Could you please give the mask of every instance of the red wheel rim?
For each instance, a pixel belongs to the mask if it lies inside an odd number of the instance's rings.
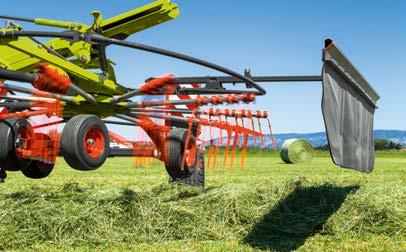
[[[105,139],[102,132],[100,128],[93,126],[87,130],[84,140],[84,146],[88,156],[94,159],[100,158],[103,155],[105,147]]]

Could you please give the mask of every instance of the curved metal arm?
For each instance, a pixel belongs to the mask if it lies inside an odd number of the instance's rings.
[[[0,38],[16,38],[21,36],[26,37],[53,37],[76,41],[82,40],[91,43],[95,43],[112,44],[129,48],[145,51],[178,59],[199,65],[215,70],[234,77],[245,83],[249,86],[256,89],[259,95],[265,95],[267,91],[249,78],[234,71],[216,64],[193,57],[179,53],[163,49],[142,44],[105,37],[99,34],[92,32],[84,33],[68,31],[62,32],[29,31],[12,31],[0,33]]]

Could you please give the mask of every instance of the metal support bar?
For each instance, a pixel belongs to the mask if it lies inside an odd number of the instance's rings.
[[[0,79],[13,81],[29,83],[33,83],[35,81],[36,75],[34,74],[27,73],[20,71],[14,71],[1,68],[0,69]]]
[[[56,56],[62,59],[66,59],[63,56],[51,48],[40,41],[32,37],[30,37],[31,40],[36,43],[43,47],[43,48],[48,51],[47,52]]]
[[[133,113],[133,112],[137,114],[142,113],[163,113],[161,114],[167,113],[171,113],[188,114],[203,115],[207,115],[209,111],[207,110],[198,110],[196,111],[184,109],[175,109],[155,108],[150,108],[152,109],[144,108],[131,108],[129,113]],[[263,116],[259,117],[257,113],[253,112],[251,116],[254,118],[264,118]],[[241,115],[241,112],[237,110],[238,111],[235,111],[237,117]],[[224,112],[220,113],[220,116],[224,116]],[[213,110],[214,114],[216,114],[216,110]],[[232,115],[228,116],[231,117],[231,116]]]
[[[207,76],[205,77],[179,77],[174,79],[172,83],[181,84],[193,84],[191,83],[206,84],[216,82],[220,86],[226,84],[245,83],[240,79],[235,77],[229,76]],[[323,78],[319,75],[312,76],[263,76],[251,77],[254,82],[274,83],[277,82],[321,82]],[[207,88],[207,85],[206,88],[182,88],[175,90],[174,94],[187,95],[191,95],[232,94],[243,94],[249,92],[246,90],[235,90],[215,89]],[[136,96],[146,95],[137,89],[127,93],[123,95],[114,97],[112,102],[115,103],[129,99]],[[262,95],[259,91],[250,92],[248,93],[252,93],[256,95]],[[162,95],[165,93],[154,93],[148,95]]]
[[[137,90],[133,90],[125,94],[118,96],[117,96],[112,99],[112,103],[118,103],[118,102],[126,100],[136,96],[142,95],[146,95],[138,90],[140,89],[135,89]]]
[[[106,44],[102,43],[98,43],[100,44],[96,45],[98,52],[99,59],[100,63],[101,70],[102,70],[104,74],[106,74],[108,70],[108,62],[106,54]],[[102,34],[103,32],[101,28],[99,26],[96,30],[97,33]]]
[[[134,123],[137,127],[138,125],[138,120],[132,117],[122,114],[119,114],[115,115],[115,117],[120,119]]]
[[[0,103],[0,107],[4,107],[8,109],[28,109],[32,107],[32,106],[31,102],[6,102],[4,103]]]
[[[163,106],[170,105],[182,105],[195,104],[197,100],[193,99],[189,99],[187,100],[178,100],[162,101],[158,101],[142,102],[128,103],[127,106],[128,108],[145,107]]]
[[[128,102],[126,106],[128,108],[137,108],[154,107],[158,106],[177,105],[183,105],[194,104],[199,105],[198,103],[198,99],[187,99],[183,100],[173,100],[157,101],[137,102]],[[219,100],[216,104],[224,103],[227,102],[227,97],[223,96],[219,96],[220,102]],[[237,96],[237,100],[238,102],[242,102],[243,100],[243,96]],[[205,105],[209,104],[210,102],[209,100]]]
[[[137,124],[133,123],[123,122],[108,120],[103,120],[104,123],[109,124],[116,125],[131,126],[137,126]]]
[[[147,150],[149,151],[142,150],[138,153],[136,152],[138,151],[133,148],[110,148],[109,158],[110,157],[144,157],[157,158],[157,156],[158,152],[155,150]]]
[[[174,122],[185,123],[189,123],[190,119],[188,118],[176,116],[165,115],[159,114],[141,113],[131,113],[131,115],[138,116],[150,117],[159,119],[163,119],[168,120]]]
[[[261,93],[257,91],[237,90],[230,90],[216,89],[196,88],[182,88],[178,90],[177,89],[176,94],[185,95],[210,95],[229,94],[238,94],[250,93],[256,95],[261,95]]]
[[[2,86],[3,87],[9,91],[13,91],[26,94],[31,94],[29,95],[44,97],[53,98],[67,102],[72,102],[74,101],[74,97],[50,93],[49,92],[41,91],[36,89],[32,89],[26,88],[4,83]]]
[[[0,38],[15,38],[20,36],[31,37],[55,37],[77,41],[86,41],[90,43],[112,44],[129,48],[145,51],[178,59],[199,65],[222,72],[225,74],[229,75],[241,80],[241,82],[245,83],[249,86],[256,89],[262,95],[266,95],[266,90],[249,78],[234,71],[216,64],[186,55],[142,44],[105,37],[94,32],[82,33],[69,31],[59,32],[37,31],[14,31],[10,32],[5,32],[0,34]]]
[[[80,95],[86,99],[86,101],[93,103],[96,103],[96,99],[90,94],[85,91],[72,83],[71,82],[71,87],[70,85],[71,90]]]
[[[261,93],[257,91],[237,90],[222,90],[216,89],[196,88],[181,88],[174,91],[173,95],[209,95],[230,94],[238,94],[251,93],[255,95],[261,95]],[[117,96],[113,98],[112,102],[115,103],[127,100],[133,97],[138,96],[146,95],[146,94],[141,92],[137,89],[127,93],[121,96]],[[167,95],[167,93],[150,93],[152,94],[147,94],[149,95]]]
[[[153,108],[149,109],[145,108],[130,108],[130,112],[134,112],[151,113],[173,113],[188,114],[192,114],[193,112],[192,110],[182,109],[175,109],[157,108]],[[196,110],[196,114],[200,113],[202,112],[198,110],[197,112]]]
[[[190,56],[167,50],[137,43],[126,41],[119,40],[105,37],[95,33],[91,33],[92,41],[100,43],[106,42],[112,44],[121,46],[150,52],[166,56],[179,59],[216,70],[232,76],[239,79],[243,82],[259,91],[261,95],[266,95],[266,90],[264,89],[249,78],[231,70],[213,63],[209,62],[196,58]]]
[[[58,100],[51,98],[33,97],[27,97],[12,95],[0,95],[0,99],[9,100],[25,101],[32,102],[46,102],[53,103],[58,102]]]
[[[0,68],[0,79],[4,79],[7,80],[20,82],[31,83],[35,82],[36,78],[37,75],[35,74],[26,73],[21,71],[13,71],[5,69]],[[70,89],[77,94],[81,95],[83,97],[88,101],[93,103],[96,102],[95,98],[90,94],[86,92],[74,84],[72,82],[70,85]]]
[[[59,120],[61,121],[57,121],[43,124],[38,125],[34,125],[33,128],[34,129],[42,128],[51,126],[58,125],[65,122],[63,121],[65,120]]]
[[[12,20],[26,22],[35,23],[35,19],[30,18],[20,17],[5,15],[0,15],[0,17],[1,19]]]
[[[217,82],[221,84],[225,84],[244,83],[241,79],[230,76],[208,76],[204,77],[178,77],[173,80],[174,83],[180,84],[203,83],[207,83],[209,80]],[[270,82],[268,83],[275,82],[318,82],[322,81],[322,77],[319,75],[313,75],[311,76],[262,76],[250,77],[255,82]]]

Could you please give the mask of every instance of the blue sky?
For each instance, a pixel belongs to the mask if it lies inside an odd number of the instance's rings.
[[[375,122],[375,129],[397,129],[406,130],[406,61],[406,1],[401,0],[383,1],[357,1],[349,0],[333,1],[317,0],[313,1],[293,0],[280,1],[264,0],[249,1],[215,0],[196,1],[176,0],[182,13],[177,19],[131,36],[129,40],[152,45],[188,54],[208,60],[240,72],[249,67],[254,75],[318,75],[321,71],[321,52],[325,38],[332,38],[378,92],[381,96]],[[265,97],[260,97],[254,107],[270,110],[275,133],[325,131],[320,108],[321,92],[321,84],[297,83],[295,84],[264,84],[269,94]],[[146,0],[132,1],[80,1],[76,0],[64,1],[42,1],[4,1],[1,12],[10,15],[32,17],[41,17],[92,23],[92,18],[88,13],[95,9],[102,11],[105,18],[112,16],[150,2]],[[117,63],[117,73],[119,82],[132,87],[138,86],[145,78],[171,72],[185,76],[217,74],[210,70],[163,57],[116,47],[109,47],[108,52],[111,59]],[[24,24],[25,29],[33,29],[32,25]]]

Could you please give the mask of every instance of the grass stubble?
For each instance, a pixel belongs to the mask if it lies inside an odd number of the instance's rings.
[[[6,184],[0,184],[0,250],[49,250],[78,251],[89,250],[180,251],[254,251],[261,250],[284,251],[296,250],[307,251],[406,251],[406,154],[378,153],[376,170],[370,175],[334,167],[326,153],[316,153],[312,164],[287,165],[282,162],[276,153],[263,152],[248,156],[245,170],[225,168],[207,170],[206,186],[205,190],[175,184],[171,185],[161,164],[153,163],[144,167],[134,167],[130,158],[111,158],[101,169],[91,172],[81,172],[70,169],[61,159],[52,176],[44,180],[36,181],[25,179],[20,173],[10,173]]]

